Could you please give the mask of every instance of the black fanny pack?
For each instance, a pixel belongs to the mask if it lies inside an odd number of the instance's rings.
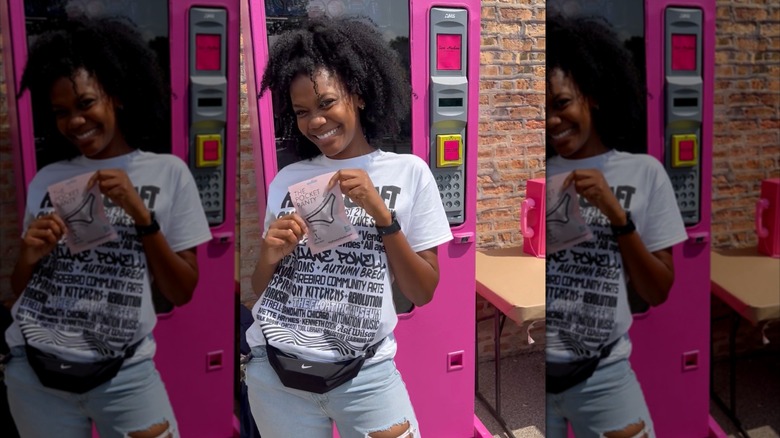
[[[271,346],[266,339],[266,346],[269,362],[283,384],[287,387],[320,394],[325,393],[349,381],[357,376],[365,360],[373,357],[384,339],[366,349],[364,355],[353,359],[337,362],[319,362],[301,359],[283,352],[275,347]]]
[[[50,388],[78,394],[83,394],[101,385],[116,376],[125,359],[131,358],[142,341],[127,348],[123,356],[90,363],[83,363],[68,361],[49,353],[44,352],[25,343],[26,356],[29,364],[36,374],[42,385]]]
[[[546,393],[558,394],[584,381],[593,375],[601,359],[608,357],[612,350],[620,338],[601,349],[599,355],[594,357],[574,362],[562,363],[546,362]]]

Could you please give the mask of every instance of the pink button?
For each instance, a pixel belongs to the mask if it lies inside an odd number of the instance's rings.
[[[695,144],[694,140],[684,140],[679,142],[679,153],[678,153],[680,161],[693,161],[695,158],[694,152]]]
[[[458,161],[460,158],[460,142],[457,140],[448,140],[444,142],[444,159],[447,161]]]
[[[208,140],[203,142],[203,161],[219,161],[219,141],[215,140]]]

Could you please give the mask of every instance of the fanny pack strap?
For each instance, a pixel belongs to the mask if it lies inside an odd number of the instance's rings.
[[[605,346],[601,349],[599,359],[603,359],[609,356],[614,346],[619,342],[622,337],[620,337],[614,341],[609,344]]]
[[[140,340],[124,349],[123,359],[128,359],[132,357],[135,353],[138,347],[142,344],[146,337],[145,337]],[[23,336],[25,343],[25,347],[35,348],[30,346],[27,340],[27,338]],[[105,360],[107,359],[102,359]]]
[[[383,343],[386,337],[372,345],[365,344],[368,346],[364,350],[364,357],[366,360],[371,358],[375,355],[378,350],[380,345]],[[260,325],[261,333],[265,341],[266,345],[270,345],[269,341],[264,332],[262,325]],[[282,352],[285,354],[289,354],[291,353]]]

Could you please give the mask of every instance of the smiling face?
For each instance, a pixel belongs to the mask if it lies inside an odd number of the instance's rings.
[[[574,81],[560,69],[556,68],[549,74],[546,106],[547,116],[546,136],[548,144],[552,145],[558,155],[568,159],[582,159],[601,154],[609,150],[602,143],[593,123],[592,110],[593,105],[590,99],[580,93],[579,89]]]
[[[105,159],[115,157],[132,151],[131,147],[127,144],[118,126],[116,116],[116,106],[113,99],[105,93],[98,81],[84,69],[78,69],[72,77],[61,77],[52,84],[50,95],[51,103],[57,129],[69,141],[85,156],[92,159]]]
[[[359,106],[364,104],[361,98],[348,92],[338,77],[322,68],[313,77],[314,83],[308,75],[300,74],[290,84],[290,94],[293,110],[296,116],[298,129],[308,139],[326,156],[332,159],[344,159],[357,157],[374,151],[364,136],[359,116]]]

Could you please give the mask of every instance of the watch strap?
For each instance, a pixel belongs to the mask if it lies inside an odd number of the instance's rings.
[[[631,212],[626,210],[626,224],[619,226],[612,225],[611,227],[613,235],[617,237],[633,233],[636,229],[635,225],[631,217]]]
[[[157,233],[160,229],[159,223],[157,222],[154,211],[150,212],[151,219],[151,223],[148,225],[135,225],[136,233],[138,237],[142,237],[153,234]]]
[[[376,228],[379,236],[387,236],[395,233],[401,230],[400,225],[397,220],[395,211],[391,211],[391,217],[392,221],[390,225],[383,227],[377,226]]]

